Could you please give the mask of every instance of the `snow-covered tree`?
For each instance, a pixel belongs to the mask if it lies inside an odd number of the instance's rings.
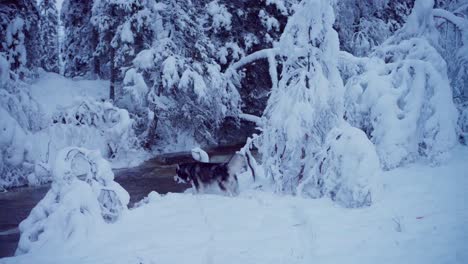
[[[383,44],[379,46],[369,59],[355,59],[360,66],[362,73],[358,74],[347,81],[346,88],[346,117],[353,125],[362,129],[375,144],[381,161],[385,168],[393,168],[422,156],[429,158],[432,162],[437,162],[456,142],[456,132],[457,112],[453,102],[451,89],[447,74],[447,65],[436,49],[438,45],[438,33],[434,25],[433,14],[433,1],[418,0],[405,25]]]
[[[30,73],[34,73],[35,69],[39,66],[39,62],[41,45],[38,45],[39,41],[39,16],[36,1],[32,0],[22,0],[12,2],[0,3],[0,25],[2,34],[0,34],[0,52],[3,52],[10,64],[10,69],[20,78],[30,77]]]
[[[45,70],[58,73],[59,71],[59,54],[58,31],[58,13],[55,0],[41,0],[39,4],[40,20],[40,36],[42,47],[41,65]]]
[[[448,77],[452,87],[454,100],[459,110],[460,116],[459,120],[460,136],[461,141],[466,143],[468,139],[468,121],[466,117],[468,102],[468,12],[468,6],[466,1],[456,0],[440,0],[436,2],[436,8],[433,12],[435,23],[437,28],[440,33],[438,50],[447,63]]]
[[[90,21],[93,1],[69,0],[64,0],[61,11],[61,18],[64,28],[64,38],[62,46],[62,50],[64,73],[65,77],[86,76],[91,76],[96,75],[101,76],[105,76],[105,60],[104,62],[97,60],[94,54],[97,44],[97,33]]]
[[[25,22],[21,17],[16,17],[8,26],[6,30],[6,48],[8,51],[8,57],[10,65],[12,70],[22,75],[25,71],[27,59],[27,55],[25,45],[25,38],[24,34],[25,28]]]
[[[96,0],[92,5],[92,13],[91,22],[96,29],[97,33],[97,41],[94,54],[99,60],[100,63],[108,63],[108,78],[110,78],[110,84],[109,97],[112,101],[115,99],[117,82],[119,77],[119,68],[116,62],[116,49],[111,43],[116,34],[117,28],[125,18],[125,15],[122,8],[126,6],[127,3],[121,1],[107,0]]]
[[[267,178],[273,181],[278,192],[303,194],[312,197],[327,196],[346,207],[356,207],[368,205],[373,201],[371,191],[375,177],[379,169],[379,163],[373,147],[363,132],[349,126],[342,118],[344,110],[343,97],[344,90],[341,78],[337,67],[339,44],[337,33],[333,30],[334,16],[332,8],[326,0],[305,0],[296,6],[294,14],[290,17],[283,33],[275,49],[257,52],[252,58],[275,54],[281,59],[282,70],[280,75],[276,74],[277,60],[270,59],[272,82],[272,92],[263,116],[264,122],[258,144]],[[353,141],[362,142],[351,149],[346,150]],[[355,173],[351,174],[346,171],[350,168],[356,168]]]
[[[31,131],[37,131],[41,126],[41,116],[39,106],[30,96],[27,85],[22,79],[28,79],[35,73],[35,67],[39,67],[38,60],[39,52],[35,34],[38,34],[37,27],[37,11],[35,1],[13,1],[15,2],[0,3],[0,43],[0,140],[0,189],[5,187],[24,184],[36,168],[30,152],[31,145],[27,137]]]
[[[153,18],[154,26],[153,30],[155,39],[151,48],[141,51],[133,61],[134,68],[127,71],[124,81],[126,96],[122,99],[122,103],[129,105],[133,101],[142,102],[143,107],[137,113],[146,125],[144,129],[148,147],[153,146],[158,137],[174,143],[179,134],[188,134],[188,137],[196,140],[201,144],[216,143],[214,133],[225,116],[236,114],[239,96],[232,80],[227,79],[221,72],[221,68],[215,61],[215,50],[210,40],[206,35],[200,19],[201,10],[197,4],[190,1],[167,1],[152,7],[156,11]]]

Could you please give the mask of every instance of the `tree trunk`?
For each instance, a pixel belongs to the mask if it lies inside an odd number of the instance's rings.
[[[110,92],[109,96],[110,100],[114,101],[115,99],[115,88],[117,77],[118,71],[119,70],[115,68],[115,50],[116,49],[112,48],[110,50],[110,62],[111,66],[110,86]]]
[[[147,132],[148,130],[146,141],[144,145],[144,146],[146,149],[150,149],[155,143],[156,137],[156,133],[158,122],[159,120],[157,111],[157,107],[154,105],[152,110],[154,115],[150,125],[149,126]],[[161,93],[163,88],[161,83],[158,87],[157,94],[159,97]]]
[[[145,144],[144,143],[144,148],[149,149],[154,145],[156,137],[156,131],[158,123],[158,118],[155,107],[153,110],[154,116],[149,127],[148,128],[148,132]]]

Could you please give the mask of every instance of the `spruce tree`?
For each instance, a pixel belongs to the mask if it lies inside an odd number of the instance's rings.
[[[59,54],[58,31],[58,14],[55,0],[43,0],[39,3],[40,19],[40,37],[42,45],[41,65],[45,70],[58,73],[59,71],[59,62],[58,58]]]
[[[61,18],[64,28],[63,50],[62,50],[64,73],[65,77],[86,76],[98,74],[100,77],[103,73],[94,57],[94,51],[96,47],[97,35],[90,21],[93,2],[91,1],[73,0],[65,0],[61,10]]]

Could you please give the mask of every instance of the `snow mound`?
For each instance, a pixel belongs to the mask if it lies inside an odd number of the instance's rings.
[[[202,162],[209,162],[209,156],[204,150],[199,147],[196,147],[191,150],[191,154],[193,159]]]
[[[101,157],[99,151],[91,151],[84,149],[71,147],[62,150],[58,153],[53,171],[53,182],[51,188],[44,198],[33,209],[28,217],[19,224],[21,235],[16,255],[32,252],[39,252],[44,245],[50,243],[56,246],[64,244],[71,245],[87,239],[105,223],[115,223],[126,209],[129,201],[129,195],[118,183],[114,182],[114,177],[109,163]],[[87,167],[85,178],[76,176]]]
[[[326,151],[320,154],[312,173],[298,186],[299,193],[315,198],[326,196],[344,207],[353,208],[366,206],[370,206],[373,199],[372,195],[380,189],[378,184],[381,170],[379,160],[373,144],[369,141],[362,130],[352,127],[348,123],[343,123],[343,126],[332,129],[327,136],[325,144]]]

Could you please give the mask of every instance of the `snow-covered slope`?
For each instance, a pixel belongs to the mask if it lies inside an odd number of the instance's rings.
[[[444,166],[432,167],[423,163],[418,163],[386,172],[382,175],[383,187],[379,196],[372,206],[359,209],[345,209],[333,203],[328,199],[304,199],[299,197],[283,196],[256,191],[246,192],[235,198],[210,195],[170,194],[163,196],[153,193],[140,207],[127,211],[118,222],[97,227],[95,232],[88,233],[86,240],[67,243],[60,241],[50,241],[38,250],[22,256],[0,260],[2,264],[15,263],[186,263],[393,263],[468,263],[468,147],[458,147],[451,152],[451,157]]]
[[[103,100],[108,98],[109,86],[109,82],[104,80],[76,80],[70,79],[55,73],[46,72],[42,72],[39,79],[31,85],[30,92],[31,90],[31,95],[41,106],[45,113],[49,116],[57,110],[57,107],[65,107],[70,106],[79,98],[93,98],[97,100]]]

